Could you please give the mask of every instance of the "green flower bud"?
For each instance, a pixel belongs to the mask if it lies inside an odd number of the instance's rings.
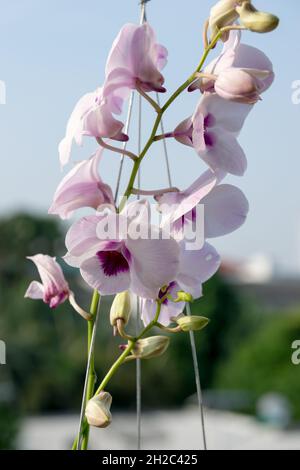
[[[112,304],[110,312],[110,322],[112,326],[116,326],[117,322],[117,320],[121,319],[124,323],[126,326],[128,322],[131,314],[131,302],[130,295],[128,291],[126,291],[116,295]]]
[[[180,302],[186,302],[190,303],[194,300],[191,294],[188,293],[183,291],[178,291],[177,294],[177,298],[173,301],[177,303]]]
[[[155,336],[147,338],[138,340],[136,343],[132,353],[133,356],[138,359],[149,359],[160,356],[166,351],[169,345],[170,339],[164,336]]]
[[[112,399],[111,395],[107,392],[100,392],[99,395],[94,396],[91,400],[88,401],[85,412],[85,415],[89,424],[92,426],[100,428],[106,428],[111,422],[112,418],[111,414],[110,409],[112,403]]]
[[[183,316],[185,317],[178,318],[176,321],[179,326],[180,326],[181,330],[185,332],[194,331],[199,331],[206,327],[209,322],[209,319],[199,316]]]
[[[238,18],[238,14],[235,8],[238,0],[220,0],[211,8],[209,21],[209,25],[211,33],[211,37],[214,38],[218,33],[220,29],[226,26],[233,24]],[[228,40],[229,32],[223,34],[222,40],[224,41]]]
[[[236,10],[239,15],[241,24],[245,27],[251,31],[259,33],[265,33],[270,32],[277,28],[279,22],[279,18],[272,14],[260,11],[259,11],[253,6],[249,0],[248,1],[244,1],[241,5],[236,7]]]

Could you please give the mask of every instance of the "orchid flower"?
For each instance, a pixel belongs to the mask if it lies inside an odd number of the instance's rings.
[[[71,115],[67,125],[66,135],[59,145],[59,149],[60,161],[62,166],[66,165],[69,161],[72,148],[73,140],[81,147],[84,135],[96,138],[108,138],[120,141],[127,141],[128,138],[122,131],[124,124],[116,119],[113,115],[121,112],[122,108],[122,100],[113,95],[104,98],[103,93],[103,88],[98,88],[95,92],[89,93],[83,96],[76,105]]]
[[[42,283],[34,281],[30,284],[24,297],[34,299],[42,299],[45,303],[49,304],[50,308],[55,308],[66,301],[69,297],[71,293],[67,282],[64,277],[62,270],[56,259],[46,255],[39,254],[28,258],[26,258],[33,262],[36,266],[40,275]]]
[[[65,260],[70,265],[79,267],[82,275],[87,284],[97,290],[103,295],[115,294],[130,289],[138,296],[156,299],[161,287],[168,284],[176,277],[179,260],[179,248],[177,243],[173,238],[163,239],[163,231],[156,227],[150,226],[151,234],[149,238],[149,225],[148,221],[149,207],[147,201],[136,201],[127,205],[120,214],[113,212],[85,218],[72,226],[66,238],[66,243],[68,250]]]
[[[180,142],[186,145],[194,147],[198,154],[208,165],[213,171],[229,173],[240,176],[242,176],[246,170],[247,166],[247,162],[245,154],[238,142],[237,138],[252,107],[251,105],[227,101],[214,94],[205,94],[200,101],[193,116],[185,120],[177,127],[172,135]]]
[[[166,65],[168,52],[165,48],[157,43],[154,31],[147,22],[142,25],[128,24],[123,27],[114,42],[106,64],[106,78],[104,96],[109,96],[112,92],[123,98],[128,96],[129,89],[138,89],[147,92],[155,91],[160,92],[165,92],[164,83],[164,78],[159,71]]]
[[[229,38],[225,43],[221,54],[203,69],[203,78],[197,79],[189,88],[189,92],[199,88],[203,92],[217,93],[220,96],[225,99],[252,104],[259,100],[260,94],[266,91],[270,87],[274,80],[273,66],[271,62],[265,54],[257,48],[244,44],[240,43],[241,37],[241,33],[236,31],[231,31]]]
[[[67,220],[77,209],[88,207],[96,211],[91,215],[77,220],[68,231],[65,242],[67,250],[64,260],[70,266],[78,268],[86,284],[94,290],[90,309],[87,313],[77,302],[55,258],[41,254],[30,257],[39,271],[41,282],[33,281],[24,296],[34,299],[41,299],[53,308],[68,300],[76,312],[89,322],[87,336],[88,355],[79,426],[72,448],[78,450],[88,450],[90,426],[105,427],[111,423],[110,406],[113,397],[105,390],[114,375],[123,364],[133,360],[148,359],[162,355],[170,342],[166,336],[148,336],[154,327],[177,334],[189,332],[197,387],[199,393],[199,377],[193,333],[207,326],[208,319],[201,316],[182,317],[187,302],[202,297],[204,283],[212,277],[220,267],[221,259],[217,251],[206,240],[231,233],[243,224],[248,214],[249,204],[243,192],[233,185],[224,183],[227,173],[242,176],[247,168],[246,157],[237,139],[245,121],[253,106],[274,81],[273,65],[261,51],[241,43],[241,35],[234,30],[244,29],[264,33],[275,29],[280,21],[276,16],[256,10],[250,0],[217,0],[203,29],[204,48],[197,70],[189,72],[183,83],[173,92],[162,106],[149,94],[166,92],[162,70],[167,61],[168,51],[157,42],[156,35],[146,20],[146,1],[141,2],[142,17],[140,25],[126,24],[115,39],[108,57],[102,87],[84,95],[77,103],[69,119],[65,136],[58,147],[62,167],[69,162],[73,144],[82,145],[84,136],[93,137],[101,147],[122,155],[119,167],[116,192],[123,186],[123,156],[128,156],[134,162],[119,206],[116,206],[110,186],[104,183],[98,172],[102,149],[98,150],[90,159],[78,162],[57,187],[49,212]],[[175,187],[147,189],[136,183],[144,158],[154,143],[169,137],[193,148],[208,167],[187,189],[181,190]],[[116,295],[110,311],[110,322],[114,334],[122,338],[121,353],[95,389],[95,334],[100,311],[100,296]],[[133,108],[132,98],[135,90],[155,110],[155,119],[143,147],[135,154],[124,144],[121,149],[105,139],[127,142]],[[163,115],[187,88],[191,91],[199,89],[203,94],[193,114],[179,124],[173,132],[164,133]],[[129,298],[136,296],[145,328],[131,333],[129,320],[133,309]],[[149,203],[145,199],[127,203],[132,195],[155,197],[161,221],[159,226],[153,226]],[[225,42],[221,54],[206,67],[206,59],[220,41]],[[125,101],[130,97],[125,130],[121,117]],[[205,429],[202,425],[204,449],[206,449]],[[139,130],[141,135],[141,113],[139,113]],[[172,322],[178,323],[175,327],[167,328]]]
[[[174,281],[170,283],[166,291],[160,291],[159,297],[164,299],[162,305],[159,321],[162,325],[167,326],[177,317],[183,312],[185,305],[184,301],[176,303],[166,297],[166,293],[175,299],[178,291],[183,290],[191,294],[196,299],[202,296],[202,284],[212,277],[216,273],[220,266],[220,257],[216,250],[211,245],[207,243],[199,250],[186,250],[184,239],[179,244],[180,248],[179,265],[177,276]],[[155,316],[156,302],[151,299],[143,299],[141,312],[143,321],[145,325],[152,321]]]
[[[240,189],[230,184],[219,184],[225,175],[222,172],[217,174],[209,170],[199,177],[190,187],[183,191],[168,193],[155,198],[158,202],[158,209],[162,214],[163,217],[162,224],[168,224],[173,231],[180,234],[186,223],[193,222],[196,216],[196,208],[199,203],[204,204],[204,234],[205,238],[214,238],[228,234],[239,228],[245,222],[249,209],[248,201]]]
[[[50,214],[58,214],[62,219],[66,219],[72,216],[74,210],[85,207],[89,207],[97,209],[102,205],[107,204],[113,205],[114,201],[112,191],[109,185],[103,183],[98,173],[98,166],[102,153],[102,149],[99,149],[96,154],[89,159],[76,164],[72,170],[67,174],[58,187],[55,193],[53,202],[48,212]]]

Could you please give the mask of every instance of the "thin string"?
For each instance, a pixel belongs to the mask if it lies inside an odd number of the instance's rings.
[[[207,448],[207,441],[206,436],[205,419],[204,412],[203,397],[201,383],[199,366],[195,338],[195,334],[193,330],[189,332],[190,337],[190,341],[192,353],[194,369],[195,378],[197,394],[198,405],[200,413],[201,421],[202,433],[203,443],[203,447],[206,452]],[[188,302],[186,306],[186,311],[187,315],[191,316],[191,310],[190,305]]]
[[[88,382],[92,356],[94,349],[98,322],[100,314],[101,296],[100,298],[97,310],[95,321],[94,321],[92,334],[89,352],[88,356],[88,360],[85,379],[83,395],[81,409],[79,425],[78,433],[77,450],[80,450],[81,446],[82,438],[81,434],[84,417],[85,413],[86,405],[86,401]]]
[[[134,91],[132,91],[130,95],[130,98],[128,108],[126,121],[124,130],[125,134],[128,134],[130,127],[134,101]],[[123,171],[125,155],[123,153],[120,158],[120,161],[118,175],[115,192],[115,202],[116,204],[118,198],[120,187],[121,179]],[[123,146],[123,150],[127,149],[128,142],[124,142]]]
[[[142,421],[142,379],[141,360],[137,358],[136,363],[136,413],[137,435],[137,449],[141,450]],[[139,95],[138,106],[138,155],[140,155],[142,150],[142,97],[143,96]],[[138,334],[140,327],[141,320],[140,319],[141,310],[140,307],[140,299],[138,296],[136,299],[137,303],[136,308],[136,333]],[[150,0],[142,0],[141,3],[141,12],[140,25],[147,21],[146,8],[146,3]],[[141,171],[139,167],[137,186],[139,190],[141,187]],[[137,199],[141,198],[138,194]]]
[[[125,134],[128,134],[130,127],[130,126],[132,115],[134,100],[134,91],[132,91],[130,95],[130,97],[127,114],[126,121],[124,129]],[[117,180],[114,199],[117,203],[117,199],[119,194],[121,180],[123,171],[125,156],[123,153],[120,158],[120,162]],[[140,24],[142,24],[147,21],[146,10],[146,4],[151,0],[143,0],[140,2],[141,6],[141,13]],[[123,150],[127,149],[128,142],[124,142],[123,146]]]
[[[136,409],[137,431],[137,449],[141,451],[141,436],[142,428],[141,417],[142,413],[141,409],[142,405],[142,394],[141,373],[142,375],[141,366],[141,360],[137,358],[136,363]],[[143,96],[139,95],[138,108],[138,154],[142,153],[141,152],[142,146],[142,97]],[[141,315],[140,306],[140,299],[141,298],[137,297],[136,320],[136,332],[138,335],[140,328],[140,313]],[[141,187],[141,172],[139,168],[138,175],[138,179],[137,186],[139,190]],[[142,21],[145,17],[146,13],[143,10],[142,15]],[[137,199],[141,199],[139,195],[137,195]]]
[[[164,139],[162,140],[163,144],[167,173],[169,187],[172,187],[172,180],[170,168],[169,158],[167,144],[166,139]],[[161,119],[161,124],[160,124],[162,136],[163,135],[165,134],[165,129],[163,119]],[[158,92],[156,92],[156,97],[158,105],[160,106],[160,98]]]
[[[190,335],[190,340],[195,378],[198,404],[201,418],[201,422],[203,443],[204,450],[207,450],[207,445],[203,399],[200,375],[195,338],[195,334],[191,330]],[[137,447],[139,451],[141,448],[141,360],[136,360],[136,397],[137,419]],[[163,139],[163,144],[167,173],[169,187],[172,187],[172,180],[166,139]],[[126,123],[125,126],[125,132],[128,133],[132,114],[134,96],[134,92],[132,92],[130,98]],[[139,95],[139,131],[138,140],[139,154],[141,150],[142,110],[142,97]],[[117,200],[124,163],[124,155],[121,156],[118,178],[115,195],[115,200]],[[140,23],[142,24],[147,21],[146,4],[151,0],[143,0],[140,2],[141,6],[141,18]],[[137,330],[138,332],[140,320],[140,299],[137,298]],[[163,135],[165,132],[163,120],[161,120],[161,129]],[[191,315],[190,305],[187,303],[187,314]],[[159,94],[156,92],[157,103],[160,104]],[[138,188],[140,188],[140,170],[138,176]],[[127,141],[123,146],[125,150],[127,147]]]
[[[192,353],[193,364],[195,379],[198,403],[201,419],[202,437],[204,450],[207,450],[207,444],[205,424],[204,408],[203,403],[203,398],[198,360],[197,356],[197,352],[195,339],[195,335],[192,330],[190,333],[190,341]],[[169,158],[167,144],[166,139],[163,139],[163,145],[166,164],[168,181],[169,186],[172,187],[173,186],[170,168]],[[190,305],[188,302],[186,309],[188,315],[191,315],[191,310]],[[161,120],[161,128],[162,134],[165,134],[164,125],[163,120]],[[157,102],[160,106],[159,96],[157,92]]]

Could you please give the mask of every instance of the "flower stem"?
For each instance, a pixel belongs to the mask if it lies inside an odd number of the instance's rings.
[[[125,149],[124,147],[122,148],[115,147],[111,145],[106,143],[103,139],[99,138],[96,139],[99,145],[106,149],[118,154],[124,155],[130,158],[134,161],[135,161],[139,158],[134,153]]]
[[[113,376],[119,368],[124,362],[134,348],[136,342],[140,339],[157,324],[161,310],[161,306],[162,304],[160,300],[157,303],[157,308],[155,317],[152,322],[149,323],[141,332],[137,337],[133,338],[128,342],[128,346],[115,362],[110,369],[102,381],[97,390],[95,394],[96,395],[103,391]]]
[[[137,90],[140,94],[154,109],[157,113],[160,113],[161,110],[160,107],[155,100],[154,100],[138,86],[137,89]]]
[[[237,29],[234,27],[226,27],[221,29],[205,50],[201,58],[199,65],[190,77],[175,91],[167,101],[163,107],[158,112],[151,134],[144,148],[134,163],[131,175],[126,189],[124,195],[122,199],[119,207],[119,211],[122,211],[128,199],[131,195],[133,190],[136,177],[143,159],[147,153],[149,149],[155,140],[157,131],[160,124],[163,116],[166,111],[182,92],[188,88],[197,78],[196,74],[200,72],[210,52],[215,46],[225,31],[229,31],[232,29]]]
[[[234,29],[241,29],[241,27],[230,26],[221,29],[215,37],[206,48],[201,58],[199,65],[193,73],[171,96],[162,108],[157,107],[157,116],[150,136],[139,156],[134,155],[130,152],[112,147],[105,143],[105,147],[128,156],[132,159],[134,163],[128,184],[118,209],[119,213],[123,209],[128,199],[132,194],[136,177],[138,173],[142,161],[155,140],[157,132],[163,116],[166,111],[182,92],[198,78],[196,74],[200,72],[210,52],[215,46],[224,32]],[[128,342],[128,346],[125,350],[112,366],[98,388],[96,394],[99,394],[106,386],[112,377],[127,358],[134,347],[135,343],[141,338],[153,327],[157,325],[160,313],[162,300],[157,301],[157,311],[154,320],[142,331],[138,337],[134,338]],[[93,396],[95,381],[94,358],[93,354],[89,371],[88,384],[86,399],[86,403]],[[89,432],[89,426],[85,419],[82,425],[82,431],[83,439],[81,448],[84,450],[88,448]],[[91,314],[96,316],[97,309],[100,297],[97,291],[94,291],[91,308]],[[88,345],[90,347],[95,317],[88,323]],[[76,448],[80,435],[79,435],[72,446]],[[104,145],[102,141],[98,141],[100,145]]]
[[[168,132],[168,133],[157,135],[155,136],[154,141],[156,142],[162,140],[164,140],[168,138],[173,138],[174,136],[174,132]]]
[[[90,309],[91,319],[88,323],[87,347],[88,353],[88,359],[86,380],[83,394],[82,403],[82,407],[80,421],[79,430],[78,434],[72,446],[72,450],[76,450],[78,446],[81,436],[83,436],[82,446],[87,447],[88,438],[89,434],[89,427],[84,417],[84,412],[86,405],[89,399],[93,396],[96,377],[95,372],[94,347],[92,343],[93,333],[94,328],[98,313],[98,308],[100,300],[100,295],[98,291],[94,290]],[[91,347],[93,348],[91,351]]]
[[[179,192],[179,189],[174,187],[167,187],[169,188],[164,188],[157,190],[145,190],[134,188],[132,190],[132,194],[146,196],[159,196],[167,193],[174,192]]]
[[[90,312],[94,318],[88,323],[88,354],[89,354],[92,343],[93,330],[96,319],[98,312],[98,307],[100,299],[100,295],[98,291],[94,289]],[[88,374],[88,379],[85,406],[92,397],[94,393],[95,384],[96,380],[95,365],[95,359],[94,348],[91,355],[90,364]],[[87,425],[83,434],[82,444],[81,449],[86,450],[88,446],[89,434],[90,427]]]

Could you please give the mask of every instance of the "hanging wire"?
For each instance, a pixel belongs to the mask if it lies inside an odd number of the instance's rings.
[[[141,381],[141,360],[137,358],[136,363],[136,404],[137,426],[137,449],[141,450],[141,396],[142,392]],[[138,109],[138,154],[141,154],[142,136],[142,98],[139,94]],[[130,126],[132,115],[134,100],[134,91],[132,91],[130,97],[130,98],[124,132],[128,134]],[[115,194],[115,202],[117,202],[124,165],[124,154],[121,155]],[[147,21],[146,8],[146,4],[151,0],[144,0],[140,1],[141,9],[140,25]],[[136,301],[136,331],[139,332],[140,326],[140,300],[137,296]],[[138,180],[137,185],[139,190],[141,183],[141,173],[139,168],[138,175]],[[127,141],[123,145],[123,149],[126,150],[127,146]]]
[[[207,450],[207,445],[203,399],[199,367],[194,332],[190,332],[190,340],[196,386],[198,404],[201,418],[201,422],[203,445],[204,450]],[[137,420],[137,447],[139,451],[141,448],[141,368],[141,360],[136,360],[136,398]],[[167,144],[165,139],[163,139],[163,144],[166,166],[168,182],[169,186],[172,187],[172,179]],[[134,92],[132,92],[130,98],[126,123],[125,126],[125,133],[128,133],[132,115],[134,96]],[[139,154],[141,150],[142,116],[142,98],[139,94],[139,131],[138,140]],[[115,195],[115,201],[117,199],[119,192],[124,163],[124,155],[121,155],[120,164]],[[147,21],[146,4],[151,0],[141,0],[141,14],[140,25]],[[140,320],[140,299],[137,297],[137,315],[136,326],[138,331]],[[160,127],[163,135],[165,132],[164,123],[162,118]],[[139,170],[138,177],[138,189],[140,189],[140,181],[141,175]],[[190,305],[187,303],[187,314],[191,315]],[[157,104],[160,106],[160,101],[159,94],[156,93]],[[127,146],[127,142],[125,142],[122,148],[126,150]]]
[[[198,405],[200,413],[201,421],[202,432],[203,446],[204,450],[207,450],[207,441],[206,434],[205,419],[204,412],[203,397],[201,383],[199,366],[195,339],[195,335],[194,331],[190,331],[189,334],[193,360],[195,377]],[[190,305],[191,304],[187,303],[186,308],[186,312],[188,316],[191,316],[191,310]]]
[[[136,410],[137,432],[137,449],[141,451],[142,419],[142,379],[141,360],[137,358],[136,363]],[[138,155],[140,155],[142,150],[142,97],[143,96],[139,95],[138,106]],[[141,299],[137,297],[136,329],[137,335],[140,330],[141,324]],[[141,13],[140,24],[144,24],[147,20],[146,7],[146,3],[151,0],[142,0],[141,3]],[[141,187],[141,170],[139,167],[137,186],[139,190]],[[141,198],[138,194],[137,199]]]
[[[130,98],[128,108],[126,121],[124,129],[125,134],[128,134],[130,126],[132,115],[134,100],[134,91],[131,91]],[[121,180],[123,171],[125,156],[123,153],[121,156],[117,180],[114,199],[116,203],[118,198],[119,193]],[[141,10],[140,25],[147,21],[146,8],[146,4],[151,0],[141,0],[140,4],[141,6]],[[127,149],[128,142],[124,142],[123,146],[123,150]]]
[[[126,121],[124,129],[125,134],[128,134],[130,128],[130,124],[132,115],[134,100],[134,92],[132,91],[130,95]],[[114,198],[116,204],[118,198],[120,187],[121,179],[123,171],[125,155],[123,153],[120,158],[120,161],[118,174],[115,192],[115,196]],[[123,146],[123,150],[127,149],[128,142],[124,142]]]
[[[168,182],[170,189],[172,186],[172,180],[170,168],[169,158],[167,144],[166,139],[163,139],[162,141],[163,143],[165,159],[167,172]],[[161,132],[163,136],[165,133],[165,129],[163,119],[161,119],[160,128],[161,126]],[[160,106],[160,98],[158,92],[156,92],[156,97],[158,105]]]
[[[137,358],[136,363],[136,403],[137,425],[137,449],[141,451],[141,429],[142,427],[141,422],[141,418],[142,410],[141,412],[142,400],[141,367],[141,360]],[[143,96],[139,95],[138,108],[138,154],[140,155],[142,148],[142,97]],[[140,305],[140,299],[141,298],[137,297],[137,303],[136,326],[136,333],[138,334],[140,330],[141,322],[140,316],[141,312]],[[139,190],[141,187],[141,172],[139,168],[138,175],[138,179],[137,186]],[[146,17],[145,9],[142,13],[141,21],[144,21]],[[137,195],[137,199],[141,199],[139,195]]]
[[[202,390],[200,376],[199,366],[198,362],[196,345],[195,340],[195,335],[192,330],[190,333],[190,341],[192,353],[193,364],[195,379],[198,403],[201,419],[202,437],[204,450],[207,450],[207,441],[206,436],[205,421]],[[163,139],[163,145],[166,165],[167,171],[168,183],[171,188],[173,186],[172,181],[168,151],[166,139]],[[191,311],[189,302],[187,304],[186,310],[188,315],[191,315]],[[163,119],[161,121],[161,128],[162,134],[165,134]],[[160,100],[157,92],[157,102],[160,106]]]
[[[88,383],[89,375],[91,364],[92,356],[94,349],[98,322],[100,314],[101,296],[100,298],[97,310],[96,317],[94,322],[90,346],[88,356],[88,360],[85,379],[83,395],[81,409],[78,433],[77,450],[81,449],[82,436],[81,435],[82,427],[85,414],[86,402]]]

